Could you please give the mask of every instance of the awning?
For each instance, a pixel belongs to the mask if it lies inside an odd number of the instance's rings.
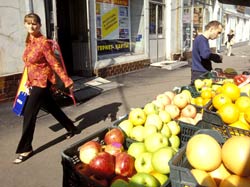
[[[228,4],[236,5],[245,6],[250,6],[250,0],[217,0],[221,3]]]

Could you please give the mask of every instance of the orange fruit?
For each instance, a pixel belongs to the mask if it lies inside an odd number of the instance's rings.
[[[240,114],[240,112],[237,106],[233,103],[227,103],[223,105],[222,105],[217,112],[218,112],[218,113],[221,117],[223,122],[229,124],[233,123],[239,120]]]
[[[246,122],[250,123],[250,107],[247,109],[246,110],[244,113],[244,118],[246,121]]]
[[[217,111],[221,106],[227,103],[232,103],[231,98],[226,95],[221,93],[216,95],[215,95],[212,100],[212,103],[215,109],[216,107]]]
[[[227,82],[223,84],[222,87],[222,93],[230,97],[232,101],[234,101],[240,97],[240,89],[236,84],[229,82]]]
[[[206,171],[212,171],[219,167],[221,163],[221,147],[219,143],[211,136],[206,134],[196,134],[189,139],[186,146],[186,155],[187,159],[193,168]]]
[[[203,106],[203,99],[200,95],[199,97],[196,97],[195,100],[195,105],[199,106]]]
[[[208,89],[204,89],[206,90],[202,90],[201,93],[201,97],[204,99],[211,99],[212,97],[212,91]]]
[[[236,106],[239,108],[240,112],[245,112],[247,109],[248,108],[250,107],[250,97],[246,96],[240,96],[235,102]]]

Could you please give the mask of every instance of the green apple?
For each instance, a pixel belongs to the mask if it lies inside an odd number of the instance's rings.
[[[171,121],[171,115],[165,110],[160,110],[158,116],[159,114],[159,116],[163,123],[167,123]]]
[[[118,128],[119,127],[124,131],[127,136],[129,136],[130,133],[133,127],[133,125],[131,121],[127,119],[125,120],[124,120],[118,124]]]
[[[153,175],[160,183],[162,187],[166,182],[167,182],[169,178],[168,175],[164,174],[154,171],[149,174]]]
[[[162,148],[153,153],[152,160],[152,164],[154,168],[154,170],[160,173],[165,174],[169,174],[170,172],[170,168],[168,163],[171,158],[173,157],[174,153],[173,149],[170,147],[166,147]]]
[[[146,148],[148,152],[154,152],[161,148],[166,147],[164,146],[168,146],[168,138],[164,135],[159,132],[155,132],[157,133],[154,133],[145,138],[144,143]]]
[[[137,173],[133,176],[132,177],[129,182],[129,187],[160,187],[160,184],[158,180],[153,176],[147,173]]]
[[[146,119],[146,116],[147,118],[145,111],[144,113],[143,109],[139,108],[135,108],[133,109],[129,112],[129,116],[128,118],[132,123],[135,126],[143,125],[145,123]]]
[[[168,138],[171,136],[171,131],[167,124],[163,124],[163,126],[160,132]]]
[[[147,115],[154,114],[158,114],[158,108],[154,103],[150,102],[151,103],[147,103],[144,107],[143,110],[146,114]]]
[[[148,136],[156,132],[157,132],[157,127],[154,125],[146,125],[148,126],[144,126],[144,139]]]
[[[146,152],[146,148],[143,142],[133,142],[128,148],[127,153],[135,158],[136,158],[141,154],[144,152]]]
[[[177,135],[171,135],[169,138],[169,140],[171,147],[175,148],[179,148],[180,146],[180,142],[181,144],[180,139]]]
[[[144,125],[145,126],[153,125],[157,127],[157,130],[160,130],[161,129],[163,124],[161,119],[158,114],[149,114],[147,117],[147,118]]]
[[[135,160],[135,161],[134,165],[137,172],[141,172],[148,173],[152,172],[154,169],[151,162],[152,156],[153,154],[149,152],[143,152],[145,153],[141,153]]]
[[[129,183],[126,181],[122,179],[117,179],[113,182],[112,183],[110,187],[129,187]]]
[[[201,90],[201,89],[204,85],[205,83],[200,79],[196,79],[194,82],[195,87],[197,91]]]
[[[180,133],[181,129],[179,125],[176,121],[173,120],[168,123],[167,124],[170,129],[172,135],[178,135]]]
[[[134,126],[131,131],[130,134],[130,138],[132,138],[132,139],[140,142],[144,140],[144,128],[146,127],[142,126]]]

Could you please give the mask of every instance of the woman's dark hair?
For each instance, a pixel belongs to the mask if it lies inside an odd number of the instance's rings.
[[[40,25],[41,25],[41,20],[39,16],[37,14],[33,13],[28,13],[30,14],[25,15],[24,19],[24,23],[36,23]],[[25,39],[26,45],[29,41],[29,32],[26,37],[26,41]]]

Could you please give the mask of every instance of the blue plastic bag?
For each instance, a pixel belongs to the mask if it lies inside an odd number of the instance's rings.
[[[23,115],[23,113],[27,100],[29,96],[26,92],[21,91],[18,96],[14,103],[13,107],[13,111],[16,115],[21,116]]]

